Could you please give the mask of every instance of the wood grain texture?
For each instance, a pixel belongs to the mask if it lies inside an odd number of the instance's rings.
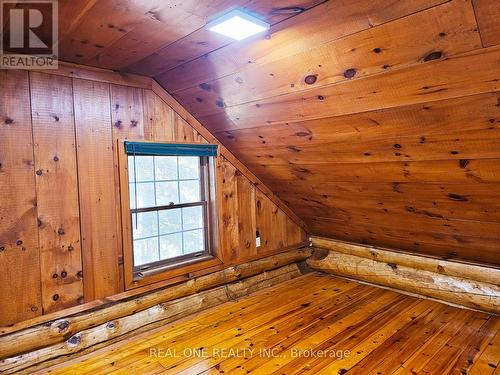
[[[217,137],[240,157],[244,158],[247,153],[239,152],[253,148],[269,148],[269,152],[291,146],[322,145],[328,143],[340,143],[355,140],[359,144],[371,141],[377,141],[381,143],[387,138],[397,139],[401,138],[416,139],[424,145],[425,141],[434,137],[449,134],[466,133],[473,134],[488,130],[494,132],[498,128],[500,108],[497,106],[500,94],[495,92],[433,102],[427,102],[395,108],[390,108],[308,121],[300,121],[281,124],[262,126],[246,129],[230,129],[214,133]],[[372,162],[370,155],[363,155],[366,162]],[[370,151],[367,146],[366,152]]]
[[[147,89],[151,89],[152,85],[150,78],[133,74],[122,72],[116,72],[104,69],[76,64],[63,61],[58,61],[58,69],[54,70],[50,70],[50,74],[59,75],[72,78],[76,78],[94,81],[111,83],[114,84]],[[41,72],[47,73],[47,70],[42,70]]]
[[[217,138],[192,115],[158,84],[153,81],[153,92],[179,116],[183,119],[207,141],[207,142],[219,144],[221,154],[235,166],[253,183],[255,187],[262,191],[267,197],[290,217],[293,221],[306,230],[307,228],[304,222],[291,210],[276,197],[270,189],[241,162],[226,148],[219,142]]]
[[[311,243],[314,248],[325,249],[386,263],[392,263],[405,266],[410,268],[448,275],[454,277],[459,277],[500,286],[500,269],[469,263],[441,260],[435,258],[418,256],[403,252],[399,252],[389,249],[380,248],[372,246],[361,245],[312,236]]]
[[[499,74],[497,67],[500,56],[500,48],[494,47],[480,51],[475,51],[440,61],[431,61],[417,66],[394,71],[357,80],[330,85],[301,92],[288,94],[255,102],[228,107],[226,111],[235,125],[241,128],[264,124],[283,123],[293,121],[335,116],[452,98],[488,92],[494,92],[500,89],[498,82]],[[204,116],[210,113],[199,113],[202,121]]]
[[[267,185],[300,216],[306,219],[318,234],[382,246],[387,246],[427,254],[480,261],[497,262],[496,239],[482,232],[483,223],[494,232],[499,231],[493,227],[498,223],[496,190],[500,168],[498,149],[498,121],[500,113],[498,92],[464,97],[322,119],[223,131],[215,133],[235,155],[265,180]]]
[[[271,235],[264,229],[268,248],[305,238],[305,233],[287,218],[322,235],[405,250],[420,254],[492,264],[498,264],[498,186],[500,182],[498,69],[497,2],[490,0],[429,0],[386,2],[365,0],[292,3],[288,1],[186,1],[172,9],[164,2],[153,0],[145,2],[104,0],[62,4],[65,16],[60,54],[69,60],[104,67],[109,65],[122,70],[120,74],[64,64],[57,74],[93,82],[103,79],[117,86],[108,94],[107,137],[115,140],[128,135],[113,123],[137,121],[139,134],[142,114],[144,140],[223,143],[219,150],[228,163],[225,189],[229,254],[236,262],[242,254],[265,254],[264,249],[242,248],[261,226],[275,228]],[[218,10],[238,5],[260,12],[274,22],[269,36],[226,45],[225,41],[210,35],[199,26]],[[156,77],[159,83],[123,71],[140,71]],[[296,12],[286,6],[302,6],[308,10]],[[125,104],[114,110],[115,98]],[[162,88],[177,96],[178,102]],[[112,193],[118,203],[119,191]]]
[[[334,169],[329,164],[281,165],[256,165],[253,169],[260,174],[269,173],[268,183],[272,186],[285,180],[292,180],[296,179],[307,183],[340,182],[389,183],[393,183],[396,189],[398,184],[403,182],[430,183],[443,183],[443,175],[446,175],[446,183],[453,184],[469,183],[474,184],[496,182],[500,182],[500,159],[462,159],[456,160],[429,161],[419,162],[391,162],[336,164]]]
[[[183,26],[174,27],[183,17],[172,18],[168,28],[169,34],[180,33],[185,33],[171,43],[167,43],[152,53],[142,53],[143,58],[126,67],[126,69],[139,74],[154,76],[212,52],[235,43],[233,39],[208,31],[205,26],[208,21],[235,8],[239,8],[257,15],[272,25],[282,22],[310,9],[325,1],[322,0],[298,0],[294,1],[286,0],[261,0],[257,1],[239,0],[229,1],[206,1],[201,5],[193,1],[185,2],[185,11],[190,15]],[[146,35],[142,32],[137,39],[145,40]],[[264,38],[262,34],[250,39],[259,40]],[[193,32],[183,32],[185,28],[191,28]],[[160,15],[160,21],[164,21]]]
[[[121,171],[119,161],[119,148],[122,140],[133,140],[137,141],[144,140],[145,127],[144,122],[144,113],[143,90],[138,88],[114,85],[110,85],[111,118],[112,130],[112,141],[114,172],[114,183],[115,193],[117,230],[119,231],[121,223],[130,218],[122,218],[123,215],[120,203],[123,201],[129,202],[129,198],[128,184],[123,192],[120,186],[120,175]],[[123,250],[125,246],[123,242],[128,240],[118,233],[117,238],[117,245],[120,269],[119,272],[119,284],[123,284],[127,278],[125,274]]]
[[[104,48],[108,46],[120,38],[145,18],[145,13],[160,2],[151,1],[146,4],[142,4],[132,1],[125,1],[121,4],[110,0],[103,1],[96,1],[87,8],[85,14],[80,18],[78,23],[71,29],[63,32],[60,38],[60,55],[64,60],[76,63],[82,63],[90,60],[94,57]],[[67,13],[71,11],[68,7],[62,10]]]
[[[174,126],[174,111],[168,106],[164,105],[159,97],[151,90],[144,90],[144,131],[146,140],[152,140],[170,142],[175,141]]]
[[[175,91],[174,95],[193,115],[225,111],[218,103],[222,102],[229,107],[240,104],[314,88],[349,80],[353,80],[384,72],[417,65],[432,58],[442,59],[482,47],[471,2],[460,0],[451,2],[338,39],[324,43],[290,56],[267,60],[261,64],[249,64],[232,74],[180,91]],[[171,83],[167,80],[164,85],[169,87]],[[419,40],[418,44],[413,43],[414,40]],[[419,28],[411,26],[418,24]],[[309,38],[307,33],[303,38]]]
[[[309,266],[329,273],[400,290],[405,292],[433,298],[450,303],[495,314],[499,314],[500,298],[500,281],[498,269],[484,267],[482,271],[476,272],[481,268],[455,262],[441,261],[423,257],[418,258],[402,253],[393,252],[373,247],[353,245],[347,243],[323,239],[317,240],[313,238],[314,248],[313,255],[306,261]]]
[[[500,26],[498,22],[500,15],[500,6],[497,1],[483,0],[473,0],[473,3],[478,24],[482,42],[484,47],[488,47],[500,44]]]
[[[117,200],[115,190],[109,183],[109,178],[114,175],[109,84],[75,79],[73,82],[78,163],[80,200],[80,218],[81,224],[84,289],[85,300],[89,301],[115,294],[123,290],[120,268],[121,251],[118,247],[118,225],[116,215]]]
[[[238,0],[208,0],[201,3],[190,0],[177,3],[170,3],[159,0],[150,0],[145,2],[105,0],[101,1],[88,0],[80,2],[63,1],[59,7],[59,19],[63,20],[59,26],[59,48],[61,57],[67,61],[111,69],[122,69],[135,70],[141,74],[151,76],[229,44],[234,40],[212,33],[205,29],[207,21],[228,10],[239,7],[259,14],[272,24],[280,22],[319,4],[323,0],[312,0],[292,1],[288,0],[272,1],[262,0],[258,1]]]
[[[8,324],[17,323],[42,313],[47,314],[85,302],[90,303],[87,308],[99,305],[124,290],[124,278],[122,247],[124,239],[118,225],[123,222],[122,210],[119,204],[128,193],[123,194],[118,183],[121,171],[118,161],[118,141],[126,139],[172,142],[207,143],[206,136],[213,142],[217,142],[213,136],[199,125],[194,128],[184,110],[176,102],[175,110],[165,102],[166,94],[159,95],[140,86],[118,84],[123,77],[116,73],[94,75],[94,69],[87,71],[78,66],[82,79],[68,75],[66,70],[53,72],[32,72],[30,99],[28,83],[23,83],[20,76],[29,74],[22,71],[11,77],[11,72],[5,73],[8,97],[16,98],[29,112],[23,117],[9,107],[4,117],[5,125],[11,126],[10,118],[23,118],[26,128],[10,128],[14,140],[17,134],[28,141],[25,151],[32,154],[22,158],[20,168],[31,168],[30,179],[18,178],[26,192],[31,191],[28,205],[33,222],[26,239],[20,239],[12,227],[21,222],[19,217],[2,232],[1,246],[7,247],[10,241],[16,246],[18,240],[33,245],[37,255],[29,259],[33,264],[33,295],[43,296],[43,307],[33,302],[31,315],[16,314]],[[233,168],[236,178],[228,193],[237,200],[235,228],[238,238],[236,246],[226,251],[228,258],[215,264],[201,263],[148,280],[158,286],[192,278],[203,273],[214,272],[230,264],[236,264],[266,255],[255,252],[255,188],[266,191],[263,199],[268,200],[274,196],[236,159],[224,150],[222,155],[232,158],[226,163],[238,162]],[[289,232],[296,234],[290,241],[285,238],[285,231],[279,234],[283,247],[276,246],[269,251],[275,253],[305,242],[305,233],[292,220],[288,221]],[[2,170],[6,170],[7,160],[18,157],[17,149],[6,145]],[[24,299],[9,298],[13,312],[26,308]],[[35,162],[33,156],[30,112],[35,124]],[[223,216],[226,208],[215,203],[217,213]],[[6,275],[12,282],[23,273],[18,270],[16,275]],[[230,232],[220,231],[219,237],[225,241]],[[2,201],[0,207],[8,211],[13,209]],[[42,254],[42,263],[38,265],[38,253],[39,247]],[[142,285],[133,285],[140,294]],[[11,292],[17,295],[21,293],[19,288]],[[38,229],[36,206],[38,198]],[[19,92],[14,91],[19,80]],[[29,107],[31,98],[33,112]],[[286,216],[280,208],[280,215]]]
[[[33,72],[30,75],[30,85],[31,97],[36,178],[38,221],[38,231],[40,251],[41,284],[43,312],[47,313],[83,303],[83,290],[79,208],[75,137],[75,126],[73,108],[73,98],[72,79],[64,77]]]
[[[260,247],[257,247],[257,252],[264,253],[268,252],[276,248],[287,246],[286,227],[287,229],[287,218],[279,209],[260,192],[256,192],[256,230],[260,233],[261,241]]]
[[[222,197],[222,223],[223,227],[222,231],[227,234],[223,237],[223,248],[225,258],[230,262],[234,262],[240,259],[247,259],[257,256],[255,240],[256,236],[256,189],[239,171],[226,160],[222,159],[221,165],[222,183],[221,181]]]
[[[403,374],[418,373],[425,368],[427,373],[434,375],[455,374],[465,371],[473,374],[486,367],[490,375],[500,359],[498,353],[491,349],[498,346],[500,325],[498,318],[487,314],[465,310],[352,282],[323,275],[309,274],[262,291],[236,302],[228,303],[187,320],[173,323],[168,326],[125,341],[52,369],[54,374],[68,374],[76,370],[83,373],[108,372],[147,372],[213,374],[221,372],[268,374],[299,374],[309,370],[319,374],[353,373],[364,374],[380,371],[385,374]],[[198,348],[201,339],[206,356],[175,355],[156,356],[149,354],[170,348],[181,354],[187,349]],[[306,353],[330,352],[334,357],[311,356]],[[231,350],[247,354],[239,356],[227,354]]]
[[[37,203],[35,187],[35,177],[29,85],[28,73],[24,71],[12,71],[0,70],[0,194],[1,198],[0,211],[0,325],[7,325],[42,314],[42,299],[40,287],[41,280],[40,269],[40,255],[37,228]]]
[[[269,257],[223,269],[208,275],[204,275],[192,280],[161,288],[160,290],[149,290],[138,298],[131,295],[120,300],[110,301],[100,309],[95,309],[85,312],[72,313],[59,319],[54,320],[47,324],[36,324],[0,337],[0,340],[3,344],[0,351],[0,358],[11,357],[16,354],[31,351],[65,341],[69,335],[73,335],[85,329],[98,326],[112,320],[154,307],[161,303],[192,295],[202,291],[221,286],[260,274],[260,278],[265,280],[265,274],[279,268],[290,266],[294,263],[302,261],[311,255],[311,250],[306,249],[296,249]]]
[[[208,54],[155,77],[161,83],[171,92],[175,93],[180,90],[201,85],[206,86],[209,82],[244,71],[246,67],[259,66],[288,57],[296,62],[292,57],[297,54],[308,50],[312,48],[385,23],[445,2],[441,0],[426,0],[397,2],[386,8],[384,1],[372,1],[360,0],[349,2],[338,0],[328,1],[290,19],[279,23],[270,29],[271,38],[262,40],[253,40],[228,46],[214,51]],[[308,74],[301,71],[301,76]],[[279,74],[275,71],[270,73]],[[274,79],[270,76],[269,81]]]
[[[250,294],[277,284],[300,277],[301,273],[296,263],[215,288],[210,289],[185,297],[162,303],[141,311],[136,311],[120,318],[108,321],[101,325],[78,332],[69,339],[61,343],[17,356],[0,360],[0,369],[7,374],[17,373],[21,370],[25,373],[29,373],[34,366],[43,367],[44,363],[57,358],[64,354],[69,355],[90,349],[105,342],[142,329],[147,326],[156,325],[161,322],[163,325],[190,315]]]
[[[319,186],[304,186],[298,187],[289,182],[284,182],[276,186],[276,191],[284,200],[297,204],[301,202],[313,206],[315,212],[319,215],[329,207],[352,209],[357,207],[362,208],[397,210],[402,210],[429,217],[479,221],[500,223],[499,203],[495,201],[496,191],[500,188],[500,184],[438,184],[400,183],[396,184],[388,183],[370,183],[342,182],[324,183]]]

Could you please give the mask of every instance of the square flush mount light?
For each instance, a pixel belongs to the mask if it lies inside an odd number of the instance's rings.
[[[269,29],[270,25],[254,16],[240,10],[236,9],[225,14],[208,23],[207,27],[209,30],[223,35],[236,40],[241,40],[265,31]]]

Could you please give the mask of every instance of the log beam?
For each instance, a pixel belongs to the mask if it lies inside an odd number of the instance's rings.
[[[399,265],[421,270],[478,281],[494,284],[500,287],[500,269],[486,266],[455,261],[451,261],[425,256],[420,256],[391,249],[385,249],[367,245],[361,245],[319,237],[312,236],[311,241],[313,247],[326,249],[350,255],[353,255],[386,263],[394,263]]]
[[[0,358],[4,358],[29,351],[49,345],[63,342],[79,332],[128,315],[145,310],[156,305],[194,294],[271,270],[293,263],[300,262],[312,254],[309,248],[293,250],[228,268],[139,296],[116,302],[59,319],[0,336]]]
[[[86,349],[95,350],[99,344],[107,343],[111,340],[159,322],[166,324],[170,322],[244,296],[288,280],[301,276],[302,273],[297,264],[293,263],[285,266],[258,274],[254,276],[225,285],[210,289],[185,297],[158,304],[148,308],[117,319],[112,319],[93,327],[76,333],[63,342],[41,348],[37,350],[7,358],[0,361],[0,372],[7,374],[23,372],[29,373],[79,355]]]
[[[491,313],[500,314],[500,288],[498,284],[498,270],[484,267],[480,270],[466,264],[436,260],[431,258],[419,257],[413,257],[403,254],[330,240],[313,239],[314,254],[306,261],[311,268],[336,275],[366,282],[454,304]]]

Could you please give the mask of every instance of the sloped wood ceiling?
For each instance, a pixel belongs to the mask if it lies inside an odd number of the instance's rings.
[[[305,220],[313,234],[449,258],[494,264],[500,264],[500,11],[500,2],[496,0],[405,0],[388,2],[384,0],[276,1],[187,1],[171,2],[103,0],[74,2],[64,2],[62,10],[73,16],[61,41],[61,55],[64,60],[152,76],[175,97]],[[242,6],[261,14],[273,24],[270,35],[234,44],[208,32],[202,27],[211,15],[234,6]]]

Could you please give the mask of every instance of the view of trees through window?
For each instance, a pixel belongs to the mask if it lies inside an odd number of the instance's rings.
[[[197,156],[140,156],[128,155],[130,203],[132,224],[134,267],[139,267],[144,265],[206,251],[206,225],[205,214],[207,201],[204,187],[206,158]]]

